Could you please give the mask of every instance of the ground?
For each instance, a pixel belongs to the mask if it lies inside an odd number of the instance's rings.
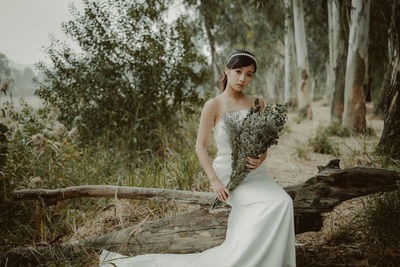
[[[307,145],[308,139],[315,136],[317,129],[320,125],[327,126],[330,122],[330,106],[322,100],[316,102],[312,102],[312,109],[313,115],[312,120],[305,119],[299,123],[296,112],[289,112],[288,117],[288,130],[284,131],[280,138],[278,145],[270,148],[265,163],[267,170],[271,177],[283,187],[300,183],[305,181],[318,173],[317,166],[327,164],[329,160],[337,158],[341,159],[340,168],[345,168],[357,165],[371,165],[363,160],[374,148],[378,142],[383,129],[383,120],[372,115],[372,103],[367,103],[367,127],[372,128],[376,135],[366,136],[361,135],[343,138],[339,137],[332,137],[335,141],[340,151],[340,155],[336,156],[312,152],[312,149]],[[351,220],[354,213],[362,207],[362,201],[363,197],[348,200],[340,204],[331,212],[323,214],[325,219],[323,228],[318,232],[308,232],[296,235],[296,243],[306,244],[305,243],[321,244],[331,239],[332,236],[339,225],[343,225],[347,223]],[[301,158],[295,154],[296,146],[304,149],[308,159]]]
[[[289,111],[287,127],[283,132],[277,145],[270,148],[265,162],[265,166],[270,176],[283,187],[300,183],[317,174],[317,165],[326,165],[329,160],[336,158],[341,158],[340,168],[345,168],[357,165],[369,165],[371,162],[362,158],[367,157],[379,140],[383,127],[383,120],[371,115],[372,104],[367,104],[367,126],[373,129],[376,135],[366,136],[361,135],[343,138],[339,137],[333,137],[340,151],[340,155],[336,156],[326,154],[314,153],[308,143],[308,139],[315,136],[317,129],[320,125],[327,126],[330,122],[330,107],[323,100],[312,103],[313,116],[312,120],[305,119],[300,121],[297,117],[297,112]],[[118,200],[112,205],[103,209],[96,219],[88,221],[84,226],[78,228],[74,235],[66,238],[70,240],[75,240],[124,228],[140,221],[155,219],[150,209],[136,204],[129,200]],[[348,200],[340,204],[331,212],[324,214],[324,226],[319,232],[308,232],[296,235],[296,244],[312,244],[316,245],[325,243],[331,239],[339,225],[344,225],[350,221],[354,213],[362,207],[361,202],[363,197]],[[162,216],[169,216],[196,208],[192,205],[182,204],[173,213]],[[296,153],[296,147],[300,147],[305,151],[306,157],[299,157]]]

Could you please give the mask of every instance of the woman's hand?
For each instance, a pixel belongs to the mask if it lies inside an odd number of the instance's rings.
[[[249,171],[252,171],[258,168],[265,159],[267,155],[267,151],[264,153],[258,155],[260,156],[256,159],[248,157],[247,158],[247,159],[249,163],[245,165],[251,170]]]
[[[229,191],[218,178],[212,178],[211,180],[210,178],[211,186],[211,187],[216,194],[217,198],[221,201],[225,203],[229,196],[230,198],[230,193]]]

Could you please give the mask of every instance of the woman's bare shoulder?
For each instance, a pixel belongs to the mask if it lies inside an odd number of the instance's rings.
[[[203,112],[204,112],[215,115],[219,112],[221,104],[221,100],[217,97],[215,97],[207,100],[203,108]]]

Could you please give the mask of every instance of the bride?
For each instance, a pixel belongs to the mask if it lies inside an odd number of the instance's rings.
[[[226,238],[222,244],[199,253],[185,254],[149,254],[132,257],[128,257],[104,250],[100,257],[100,266],[124,266],[153,267],[160,266],[182,267],[186,266],[197,267],[287,267],[296,266],[295,251],[295,237],[292,199],[268,174],[262,163],[267,155],[267,150],[257,158],[248,158],[249,173],[240,185],[231,192],[226,188],[231,172],[231,150],[228,137],[223,126],[224,122],[224,117],[227,112],[238,113],[242,120],[251,107],[260,103],[261,111],[264,107],[264,102],[260,99],[244,94],[244,90],[251,81],[257,69],[257,63],[253,54],[245,50],[237,50],[227,58],[224,75],[219,84],[222,90],[221,94],[207,101],[204,106],[201,114],[196,144],[196,152],[200,162],[210,180],[211,188],[219,199],[232,207],[228,220]],[[208,155],[206,147],[210,134],[213,129],[218,151],[215,159],[212,164]]]

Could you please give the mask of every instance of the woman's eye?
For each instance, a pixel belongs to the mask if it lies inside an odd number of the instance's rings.
[[[252,78],[252,74],[248,74],[247,77]]]
[[[239,70],[235,71],[239,74],[242,72]]]

